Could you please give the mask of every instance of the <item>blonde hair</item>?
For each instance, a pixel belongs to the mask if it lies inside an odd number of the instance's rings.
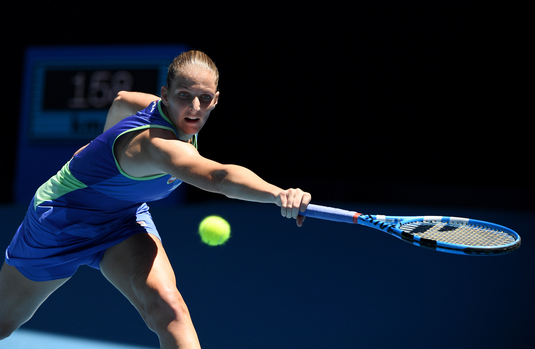
[[[201,51],[196,50],[192,50],[183,53],[176,57],[173,61],[168,68],[167,81],[167,86],[169,87],[171,83],[175,78],[183,73],[188,67],[193,65],[200,66],[206,68],[210,70],[214,73],[215,77],[215,84],[217,89],[219,78],[219,73],[217,68],[215,64],[210,57]]]

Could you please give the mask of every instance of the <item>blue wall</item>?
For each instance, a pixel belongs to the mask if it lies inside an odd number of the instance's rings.
[[[465,216],[496,222],[513,228],[523,236],[523,246],[512,254],[496,257],[467,257],[438,253],[415,247],[376,231],[357,226],[307,219],[305,227],[298,229],[293,222],[280,217],[276,207],[225,200],[197,204],[153,208],[152,212],[175,270],[179,287],[191,311],[203,348],[394,348],[462,348],[477,347],[500,348],[523,348],[530,342],[535,306],[534,295],[535,249],[531,241],[530,214],[502,211],[426,207],[379,206],[359,203],[341,203],[343,207],[371,213],[402,214],[420,213]],[[157,338],[145,326],[133,307],[95,270],[83,266],[71,280],[49,298],[25,328],[138,344],[157,347]],[[220,214],[232,224],[232,237],[226,245],[213,248],[203,245],[196,234],[197,223],[208,214]],[[0,245],[5,246],[24,212],[20,207],[5,207],[0,210],[5,225]]]

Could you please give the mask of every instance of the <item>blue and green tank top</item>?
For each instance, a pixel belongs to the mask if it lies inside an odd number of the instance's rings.
[[[167,174],[163,174],[146,177],[133,177],[125,173],[120,167],[113,150],[116,140],[126,133],[151,128],[159,128],[171,130],[178,136],[177,132],[170,120],[165,116],[161,108],[161,102],[155,101],[145,109],[124,119],[103,133],[65,164],[61,170],[38,189],[33,200],[33,207],[43,224],[53,224],[53,228],[69,233],[69,227],[79,230],[84,227],[94,230],[98,226],[106,226],[117,220],[136,213],[141,204],[165,198],[183,182]],[[193,139],[193,145],[197,148],[197,134]],[[80,230],[73,235],[84,235]]]

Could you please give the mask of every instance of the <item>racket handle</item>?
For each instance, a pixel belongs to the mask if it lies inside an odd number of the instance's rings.
[[[354,211],[350,211],[331,207],[323,206],[319,205],[309,204],[305,212],[300,212],[300,215],[308,217],[326,220],[346,223],[357,224],[357,219],[360,214]]]

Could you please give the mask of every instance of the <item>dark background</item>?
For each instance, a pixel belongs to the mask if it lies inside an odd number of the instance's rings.
[[[311,192],[316,203],[330,203],[370,213],[401,214],[441,214],[473,217],[510,226],[522,235],[523,246],[512,254],[494,258],[461,257],[429,252],[362,228],[309,220],[303,230],[294,231],[293,223],[276,218],[276,207],[238,203],[190,188],[180,188],[190,203],[179,209],[155,205],[153,213],[178,275],[179,287],[189,305],[205,348],[375,348],[528,347],[533,326],[533,248],[530,242],[534,187],[528,170],[531,158],[530,120],[520,106],[524,93],[516,85],[522,70],[517,62],[522,50],[516,44],[523,26],[516,11],[496,5],[466,2],[370,2],[365,4],[335,1],[317,3],[288,1],[214,3],[197,1],[156,3],[78,3],[67,6],[15,4],[2,22],[4,62],[2,91],[4,96],[3,179],[7,186],[1,194],[2,203],[11,204],[16,152],[13,139],[19,113],[24,50],[33,45],[101,45],[182,43],[210,54],[220,69],[221,100],[201,135],[200,150],[203,155],[221,162],[243,164],[281,187],[297,186]],[[155,339],[126,301],[94,270],[83,268],[45,304],[27,328],[155,346]],[[208,214],[222,214],[233,225],[233,237],[224,248],[209,249],[196,238],[196,224]],[[6,246],[24,213],[23,207],[5,205],[0,212],[6,222],[1,243]]]
[[[300,187],[315,194],[315,200],[332,199],[428,204],[448,202],[453,204],[533,209],[532,196],[534,187],[526,169],[529,165],[528,118],[518,105],[522,95],[516,85],[519,69],[516,56],[521,52],[516,45],[521,26],[511,9],[496,5],[467,2],[373,2],[364,4],[335,1],[316,3],[295,1],[243,2],[207,2],[194,1],[141,6],[118,2],[77,4],[71,7],[44,5],[22,6],[2,22],[4,61],[2,92],[4,97],[4,128],[14,131],[17,127],[24,54],[26,47],[34,45],[102,45],[180,43],[205,51],[214,59],[221,73],[221,101],[202,134],[201,153],[220,162],[246,165],[266,179],[284,187]],[[12,137],[3,137],[5,184],[12,181],[15,155]],[[13,199],[10,189],[1,193],[3,203]],[[205,199],[200,192],[191,197]]]

